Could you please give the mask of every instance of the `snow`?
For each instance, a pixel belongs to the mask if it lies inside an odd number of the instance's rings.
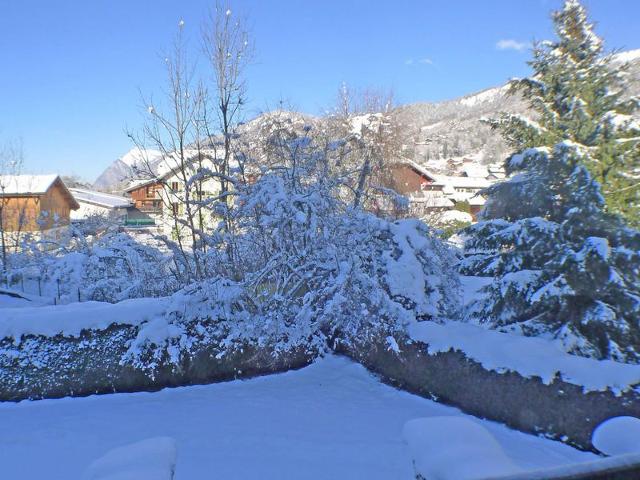
[[[601,452],[608,455],[621,455],[634,453],[640,455],[640,419],[635,417],[627,416],[622,416],[609,419],[603,422],[595,429],[592,437],[592,441],[595,448]]]
[[[159,150],[146,149],[142,149],[138,147],[134,147],[119,159],[123,163],[130,167],[133,167],[141,163],[145,163],[147,162],[151,163],[161,156],[162,154]]]
[[[527,473],[513,475],[502,477],[498,480],[543,480],[556,479],[589,478],[584,475],[595,472],[601,473],[597,478],[607,479],[610,478],[632,478],[629,476],[624,476],[616,477],[612,475],[606,476],[603,472],[611,473],[615,469],[640,465],[640,454],[626,454],[584,462],[562,466],[525,472]]]
[[[640,365],[625,364],[609,360],[598,360],[572,355],[563,351],[556,342],[542,338],[528,337],[491,330],[472,324],[453,321],[442,324],[426,321],[412,324],[407,328],[412,339],[428,344],[429,355],[452,350],[461,351],[469,358],[480,363],[485,368],[499,373],[516,372],[527,378],[540,377],[543,383],[551,385],[558,375],[562,381],[583,387],[584,392],[612,390],[616,395],[634,388],[640,384]]]
[[[486,179],[489,175],[489,171],[486,165],[476,164],[470,165],[465,165],[462,170],[465,176],[469,177],[473,177]]]
[[[113,449],[108,452],[90,465],[83,476],[83,480],[172,480],[174,474],[177,454],[175,440],[169,437],[155,437]]]
[[[595,459],[593,454],[578,451],[561,443],[511,430],[504,426],[465,415],[456,409],[384,385],[362,367],[343,358],[330,356],[301,370],[241,381],[168,389],[153,393],[133,393],[0,404],[2,431],[0,438],[0,461],[3,479],[50,480],[79,478],[89,465],[108,451],[128,443],[161,436],[175,439],[177,451],[176,480],[204,478],[239,479],[321,479],[344,478],[375,480],[415,479],[408,449],[402,438],[402,427],[408,421],[417,417],[456,416],[484,426],[518,467],[525,469],[547,468]]]
[[[27,306],[31,306],[33,304],[29,300],[19,296],[17,297],[2,291],[0,291],[0,308],[4,309],[5,308],[14,308]]]
[[[35,307],[11,308],[3,309],[0,321],[0,338],[12,338],[19,343],[23,335],[34,335],[53,336],[60,334],[67,336],[79,336],[82,330],[103,329],[112,324],[138,325],[144,322],[155,319],[163,314],[166,308],[168,299],[164,298],[141,298],[122,301],[115,304],[94,301],[55,306],[51,305]]]
[[[414,464],[416,474],[430,480],[471,480],[518,473],[522,471],[508,456],[493,435],[482,425],[466,417],[450,416],[412,419],[403,427],[403,436],[409,447]]]
[[[57,179],[59,175],[53,174],[46,175],[0,175],[0,195],[5,194],[3,195],[25,194],[29,193],[34,194],[44,194]]]
[[[40,306],[52,303],[51,299],[44,297],[40,297],[36,295],[32,295],[10,289],[0,288],[0,309],[14,308],[33,307]]]
[[[503,86],[488,89],[473,95],[467,96],[462,98],[459,103],[467,107],[473,107],[479,104],[490,102],[500,98],[508,91],[509,86]]]
[[[449,223],[462,222],[466,222],[470,223],[474,220],[471,214],[457,210],[449,210],[441,213],[438,219],[440,223],[444,224]]]
[[[130,198],[123,197],[121,196],[108,194],[101,192],[83,189],[71,188],[69,190],[78,202],[87,203],[107,208],[125,208],[131,206],[132,202]]]
[[[445,185],[445,191],[447,187],[452,189],[459,188],[482,189],[488,187],[493,183],[485,178],[477,177],[454,176],[436,175],[437,183]]]
[[[454,208],[454,203],[450,199],[438,194],[433,194],[429,192],[424,192],[416,192],[408,195],[409,201],[413,203],[419,203],[428,208]]]
[[[630,62],[635,60],[640,59],[640,49],[634,49],[636,50],[631,50],[623,52],[618,53],[613,56],[613,60],[622,63]]]

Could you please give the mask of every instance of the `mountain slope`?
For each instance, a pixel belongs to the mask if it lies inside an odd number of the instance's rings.
[[[152,165],[158,161],[161,154],[156,150],[143,150],[135,146],[131,150],[108,166],[98,177],[93,184],[93,188],[102,191],[115,191],[120,190],[127,184],[130,179],[135,178],[135,168],[143,168],[147,161]]]
[[[463,157],[477,163],[486,164],[502,162],[509,153],[509,149],[500,136],[479,120],[486,118],[496,117],[502,112],[506,112],[526,115],[530,114],[526,103],[520,97],[508,95],[508,86],[503,85],[478,92],[455,99],[440,102],[411,104],[397,107],[388,114],[390,120],[397,126],[402,150],[399,155],[425,165],[436,173],[449,174],[459,173],[463,163]],[[263,114],[241,126],[239,130],[246,145],[253,146],[262,138],[271,133],[275,125],[301,130],[305,125],[318,126],[325,120],[295,112],[277,111]],[[108,167],[94,183],[94,187],[103,190],[116,190],[122,186],[124,179],[131,177],[132,169],[143,155],[138,149],[133,149]],[[627,63],[628,67],[627,79],[629,95],[640,95],[640,49],[617,53],[613,61]],[[158,153],[147,151],[148,157]]]

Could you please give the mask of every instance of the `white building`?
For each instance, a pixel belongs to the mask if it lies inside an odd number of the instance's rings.
[[[100,215],[112,220],[125,221],[128,209],[133,206],[133,201],[129,198],[86,189],[74,188],[70,188],[69,190],[81,208],[71,212],[71,220],[83,220],[91,216]]]
[[[195,229],[206,229],[215,225],[219,219],[212,214],[211,209],[198,206],[201,202],[214,198],[220,193],[221,187],[219,179],[207,173],[215,171],[214,157],[212,152],[199,152],[194,150],[186,152],[187,160],[183,166],[176,155],[166,155],[158,167],[156,176],[143,181],[137,180],[132,182],[125,192],[129,194],[134,205],[129,217],[147,218],[155,223],[162,233],[175,239],[179,235],[183,235],[186,228],[183,223],[188,220],[187,201],[187,191],[189,197]],[[202,179],[193,181],[197,173],[202,173]]]

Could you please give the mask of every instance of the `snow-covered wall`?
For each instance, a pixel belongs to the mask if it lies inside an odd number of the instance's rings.
[[[275,351],[272,344],[259,345],[225,337],[218,327],[219,320],[186,324],[177,341],[181,348],[171,344],[159,349],[147,349],[140,345],[141,337],[149,337],[149,329],[156,333],[162,328],[172,329],[163,317],[168,299],[135,299],[114,304],[95,302],[79,303],[54,307],[40,307],[3,309],[0,315],[0,401],[13,401],[118,392],[151,391],[172,386],[206,383],[248,377],[299,368],[311,362],[319,354],[308,346],[292,346],[289,350]]]
[[[456,406],[470,414],[504,423],[519,430],[542,435],[565,442],[582,449],[594,450],[591,437],[595,427],[608,418],[625,415],[640,417],[640,394],[633,385],[620,388],[615,378],[608,379],[612,387],[600,384],[587,389],[573,378],[565,380],[559,376],[544,378],[533,373],[529,375],[518,372],[516,368],[498,368],[494,365],[485,366],[483,360],[464,353],[461,346],[439,344],[434,336],[434,348],[424,342],[407,337],[391,341],[386,337],[364,344],[356,339],[350,345],[340,344],[339,351],[349,356],[380,376],[386,382],[414,393]]]

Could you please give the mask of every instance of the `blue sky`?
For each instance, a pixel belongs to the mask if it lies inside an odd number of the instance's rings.
[[[353,87],[393,88],[398,103],[444,100],[503,83],[507,78],[526,74],[527,48],[519,48],[532,40],[551,37],[550,11],[560,5],[560,0],[400,0],[392,1],[370,0],[237,0],[233,9],[249,14],[257,55],[247,74],[250,100],[246,117],[279,104],[279,99],[308,114],[322,113],[332,103],[343,80]],[[140,93],[158,93],[163,84],[163,53],[170,45],[180,19],[185,19],[185,30],[196,46],[201,24],[214,0],[0,0],[0,139],[21,138],[25,149],[25,171],[37,173],[53,172],[78,175],[91,181],[110,163],[131,148],[124,128],[136,129],[141,124]],[[586,4],[609,48],[640,49],[640,0],[588,0]]]

